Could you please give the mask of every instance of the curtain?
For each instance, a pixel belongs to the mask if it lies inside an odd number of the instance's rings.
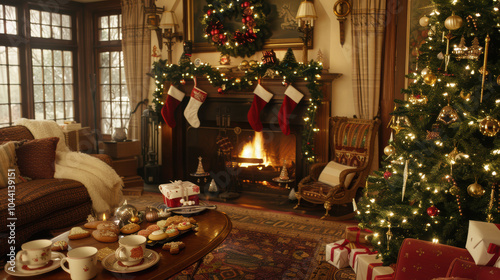
[[[122,48],[124,56],[124,64],[126,80],[130,103],[130,108],[134,109],[138,103],[148,97],[150,77],[146,75],[151,69],[150,53],[151,45],[151,33],[145,24],[144,2],[149,0],[121,0],[122,16]],[[136,113],[132,115],[128,127],[128,139],[140,139],[141,109],[140,106]]]
[[[355,108],[356,115],[360,118],[367,119],[373,119],[379,112],[379,108],[383,50],[385,23],[386,0],[353,0],[352,7],[352,18],[351,23],[352,27],[353,55],[352,61],[353,85]]]

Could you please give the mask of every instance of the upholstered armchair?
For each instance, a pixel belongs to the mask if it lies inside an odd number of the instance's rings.
[[[326,214],[322,218],[328,216],[332,205],[339,204],[341,205],[351,203],[356,196],[359,188],[365,185],[367,176],[371,172],[371,168],[374,155],[376,135],[380,124],[380,120],[371,120],[341,117],[332,117],[330,120],[330,132],[329,141],[330,153],[329,158],[330,162],[318,163],[312,165],[308,176],[299,181],[297,195],[298,203],[294,208],[298,208],[302,199],[315,204],[323,204],[326,210]],[[351,213],[343,217],[346,219],[353,217],[355,213]]]

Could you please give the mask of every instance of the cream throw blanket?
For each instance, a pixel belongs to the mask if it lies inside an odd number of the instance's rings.
[[[71,179],[81,182],[86,187],[92,201],[94,210],[98,213],[109,211],[113,211],[115,207],[119,206],[123,199],[122,190],[123,181],[112,167],[99,159],[84,153],[70,151],[65,142],[65,136],[62,129],[56,122],[47,120],[33,120],[21,118],[15,124],[27,127],[36,139],[52,137],[57,137],[60,139],[57,145],[54,178]]]

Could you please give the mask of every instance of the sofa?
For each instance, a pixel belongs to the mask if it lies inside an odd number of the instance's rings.
[[[475,265],[473,258],[466,249],[442,244],[436,244],[426,241],[408,238],[404,240],[400,249],[393,278],[395,280],[425,280],[440,279],[438,280],[451,279],[494,280],[500,279],[500,269],[490,266],[481,266]]]
[[[67,179],[57,179],[53,178],[38,178],[31,180],[24,179],[18,183],[14,184],[15,190],[10,192],[5,188],[0,189],[0,221],[7,221],[7,226],[2,226],[0,234],[0,254],[2,259],[10,250],[11,246],[18,248],[36,234],[44,231],[68,227],[85,221],[92,209],[92,202],[85,186],[79,182]],[[0,144],[12,141],[36,142],[30,131],[25,126],[12,126],[0,128]],[[47,168],[47,162],[40,156],[44,156],[43,146],[39,145],[27,155],[24,156],[33,172]],[[106,155],[94,155],[111,166],[111,158]],[[9,197],[14,199],[14,203],[9,205]],[[21,161],[18,148],[17,153],[17,160]],[[53,142],[62,141],[66,140],[56,138]],[[14,216],[15,220],[8,220]],[[9,209],[10,205],[15,207]],[[55,149],[53,153],[55,159]]]

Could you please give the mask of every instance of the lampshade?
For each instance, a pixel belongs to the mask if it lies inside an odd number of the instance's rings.
[[[178,26],[176,17],[173,11],[165,11],[162,15],[160,26],[161,29],[171,29],[173,34],[177,30],[175,29],[179,27]]]
[[[298,9],[296,19],[298,19],[298,25],[301,26],[302,22],[311,24],[309,26],[313,26],[315,18],[316,19],[317,18],[315,10],[314,5],[312,2],[305,0],[303,1],[302,1]]]

